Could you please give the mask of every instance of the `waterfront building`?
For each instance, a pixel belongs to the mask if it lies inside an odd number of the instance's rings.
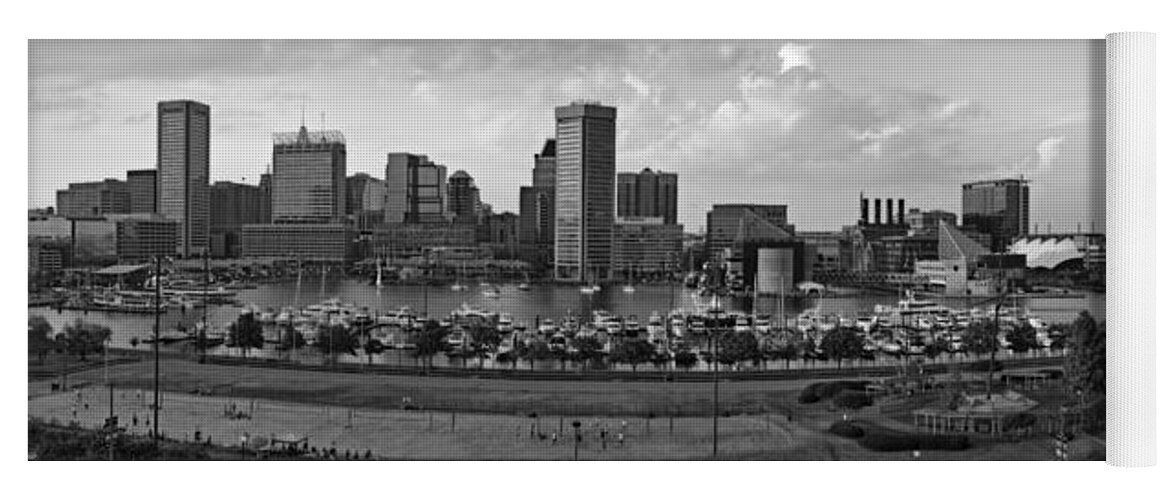
[[[707,233],[706,242],[709,255],[733,250],[736,240],[757,241],[765,240],[778,241],[793,239],[796,230],[787,220],[787,205],[724,204],[723,205],[714,205],[707,215]]]
[[[733,281],[742,281],[744,288],[753,290],[760,295],[777,295],[796,288],[798,284],[807,280],[812,274],[811,264],[806,257],[808,253],[804,242],[796,239],[785,241],[767,241],[745,242],[740,245],[741,249],[738,253],[742,255],[741,269],[734,274]]]
[[[153,213],[157,211],[156,201],[157,185],[157,170],[153,169],[128,170],[126,183],[129,199],[129,213]]]
[[[847,261],[843,256],[847,254],[848,240],[845,234],[839,230],[835,232],[796,232],[796,239],[804,242],[807,253],[806,258],[810,263],[813,274],[846,270]]]
[[[398,258],[405,258],[422,255],[426,249],[445,247],[476,247],[476,232],[474,226],[443,223],[397,223],[385,225],[386,230],[375,233],[375,246],[379,255]]]
[[[665,224],[677,224],[677,193],[678,177],[676,173],[655,172],[647,168],[637,173],[622,172],[617,174],[617,217],[661,217]]]
[[[346,213],[346,148],[345,139],[341,132],[334,130],[310,131],[303,126],[295,133],[273,133],[272,212],[272,223],[302,223],[325,224],[343,221]]]
[[[1025,255],[1028,268],[1052,270],[1081,267],[1088,271],[1104,273],[1106,235],[1101,233],[1064,233],[1060,234],[1032,235],[1019,238],[1008,248],[1009,253]]]
[[[272,223],[272,175],[270,171],[260,175],[259,186],[261,199],[260,212],[260,223]]]
[[[155,257],[170,257],[175,255],[179,233],[179,223],[154,214],[133,214],[126,216],[110,216],[115,224],[115,247],[118,261],[123,263],[148,262]]]
[[[68,189],[56,191],[56,210],[59,215],[74,218],[90,218],[112,213],[131,213],[131,198],[126,182],[114,179],[106,179],[102,181],[77,183],[70,183]]]
[[[662,217],[619,217],[615,226],[614,247],[614,272],[619,277],[624,278],[628,275],[634,277],[663,274],[673,271],[682,251],[683,227],[677,224],[665,224]]]
[[[1005,179],[977,182],[964,184],[962,188],[963,225],[990,235],[993,251],[1001,252],[1016,239],[1028,235],[1029,221],[1029,184],[1023,177],[1019,179]]]
[[[69,244],[68,240],[52,238],[29,236],[28,241],[28,268],[30,272],[53,273],[60,271],[69,265]]]
[[[612,276],[616,153],[616,109],[593,102],[578,101],[555,109],[556,129],[556,151],[555,278],[562,281],[577,281],[606,280]]]
[[[432,162],[427,156],[408,153],[389,153],[386,170],[387,198],[385,209],[385,219],[387,223],[439,223],[447,221],[446,211],[447,181],[446,167]]]
[[[936,231],[927,233],[909,233],[885,236],[869,241],[869,250],[872,257],[870,271],[880,273],[912,273],[915,267],[915,263],[922,260],[938,260],[939,238]]]
[[[244,224],[266,224],[264,206],[268,202],[262,187],[226,181],[219,181],[211,186],[211,230],[210,239],[211,257],[238,257],[241,251],[241,231]]]
[[[482,245],[491,249],[493,255],[497,258],[515,259],[519,251],[519,215],[509,212],[497,214],[492,214],[485,217],[481,224],[477,226],[477,241]]]
[[[328,223],[301,223],[245,224],[242,229],[242,254],[244,258],[259,257],[285,258],[309,262],[344,263],[351,257],[349,253],[351,233],[343,222],[330,222]]]
[[[918,232],[925,231],[935,231],[941,223],[953,226],[958,226],[958,219],[957,215],[951,212],[940,210],[936,210],[924,211],[917,208],[912,208],[907,216],[907,224],[911,230]]]
[[[206,251],[208,246],[210,211],[209,202],[210,109],[206,104],[188,100],[159,102],[157,106],[157,192],[156,199],[157,213],[180,223],[180,238],[177,244],[177,252],[182,256],[199,255]]]
[[[556,157],[556,139],[547,139],[540,153],[534,154],[534,164],[530,186],[522,186],[520,190],[519,239],[522,246],[523,258],[532,263],[544,266],[552,263],[553,246],[555,241]]]
[[[480,215],[481,205],[479,188],[475,184],[474,178],[462,170],[458,170],[447,179],[447,202],[448,211],[452,216],[455,223],[466,224],[477,224]]]
[[[978,276],[976,272],[984,258],[991,254],[988,249],[968,237],[956,227],[942,223],[938,228],[938,259],[924,259],[914,263],[914,274],[923,278],[934,287],[939,288],[948,296],[985,296],[994,293],[998,284],[993,280]]]

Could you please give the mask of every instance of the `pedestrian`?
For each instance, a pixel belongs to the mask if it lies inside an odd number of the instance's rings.
[[[621,424],[621,432],[625,433],[627,429],[627,422],[626,420],[622,420],[620,426]]]
[[[558,432],[554,431],[551,436],[551,445],[556,446],[558,442],[558,437],[559,439]]]
[[[138,423],[138,418],[136,413],[135,412],[132,416],[132,425],[135,427],[137,427]]]
[[[619,448],[624,446],[624,434],[623,432],[619,432],[617,436]]]

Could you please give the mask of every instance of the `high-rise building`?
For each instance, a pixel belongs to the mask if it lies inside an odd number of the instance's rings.
[[[346,215],[353,215],[359,213],[362,209],[363,199],[367,184],[376,179],[365,173],[357,173],[346,178]]]
[[[993,252],[1001,252],[1017,238],[1028,234],[1029,220],[1029,190],[1028,183],[1024,178],[994,180],[963,184],[962,211],[964,226],[991,235]]]
[[[326,223],[343,221],[346,213],[346,148],[345,139],[341,132],[333,130],[309,131],[303,126],[295,133],[273,133],[272,217],[273,223]]]
[[[57,213],[62,216],[72,218],[86,218],[99,217],[105,214],[129,213],[131,211],[130,194],[126,182],[114,179],[106,179],[102,181],[79,183],[70,183],[68,189],[57,191]]]
[[[157,170],[153,169],[127,171],[127,189],[129,194],[130,213],[151,213],[156,212]]]
[[[387,195],[385,219],[387,223],[435,223],[447,221],[446,213],[447,177],[446,166],[435,164],[424,155],[416,155],[408,153],[389,153],[386,171]]]
[[[260,175],[259,186],[261,201],[260,209],[261,213],[260,217],[261,223],[272,223],[272,174],[269,172]]]
[[[177,253],[182,256],[200,255],[207,250],[209,233],[209,197],[210,107],[196,101],[182,100],[161,102],[157,106],[157,193],[156,200],[157,212],[169,219],[179,222],[179,235]]]
[[[520,220],[519,237],[522,244],[530,245],[551,246],[554,241],[556,177],[556,139],[547,139],[540,153],[534,155],[534,166],[532,170],[532,185],[520,187]]]
[[[665,224],[677,224],[677,174],[673,173],[655,172],[648,168],[636,173],[617,173],[617,217],[662,217]]]
[[[555,278],[564,281],[587,281],[595,279],[609,279],[612,272],[616,154],[616,108],[589,102],[575,102],[569,105],[556,108],[556,167]]]
[[[479,188],[475,184],[474,178],[462,170],[458,170],[447,179],[447,195],[448,211],[453,215],[455,223],[473,224],[477,222],[481,205]]]

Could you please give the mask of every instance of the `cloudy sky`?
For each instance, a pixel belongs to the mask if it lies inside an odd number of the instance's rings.
[[[517,209],[518,186],[528,183],[533,155],[554,131],[553,107],[577,99],[592,99],[618,107],[618,171],[635,171],[646,167],[680,173],[679,214],[688,231],[701,231],[710,204],[736,202],[788,204],[791,220],[801,230],[834,230],[857,219],[857,196],[907,198],[908,206],[959,211],[961,182],[1022,174],[1032,182],[1032,220],[1044,230],[1072,231],[1078,223],[1104,230],[1104,41],[768,41],[506,41],[502,42],[31,41],[29,45],[29,207],[53,205],[55,191],[72,182],[124,177],[127,170],[154,167],[156,101],[192,98],[212,106],[212,179],[255,182],[271,159],[271,132],[296,130],[304,115],[307,126],[342,130],[348,142],[348,170],[383,177],[387,152],[406,151],[427,155],[450,169],[469,171],[497,211]]]

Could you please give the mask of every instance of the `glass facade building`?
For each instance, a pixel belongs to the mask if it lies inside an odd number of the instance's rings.
[[[331,130],[310,132],[303,125],[297,133],[278,133],[273,136],[272,209],[272,222],[277,223],[319,223],[338,222],[344,220],[346,212],[346,148],[344,136],[340,132]]]
[[[556,108],[556,177],[555,246],[554,250],[555,276],[558,280],[579,282],[610,279],[613,271],[613,237],[615,218],[616,108],[589,102],[575,102],[570,105]]]

